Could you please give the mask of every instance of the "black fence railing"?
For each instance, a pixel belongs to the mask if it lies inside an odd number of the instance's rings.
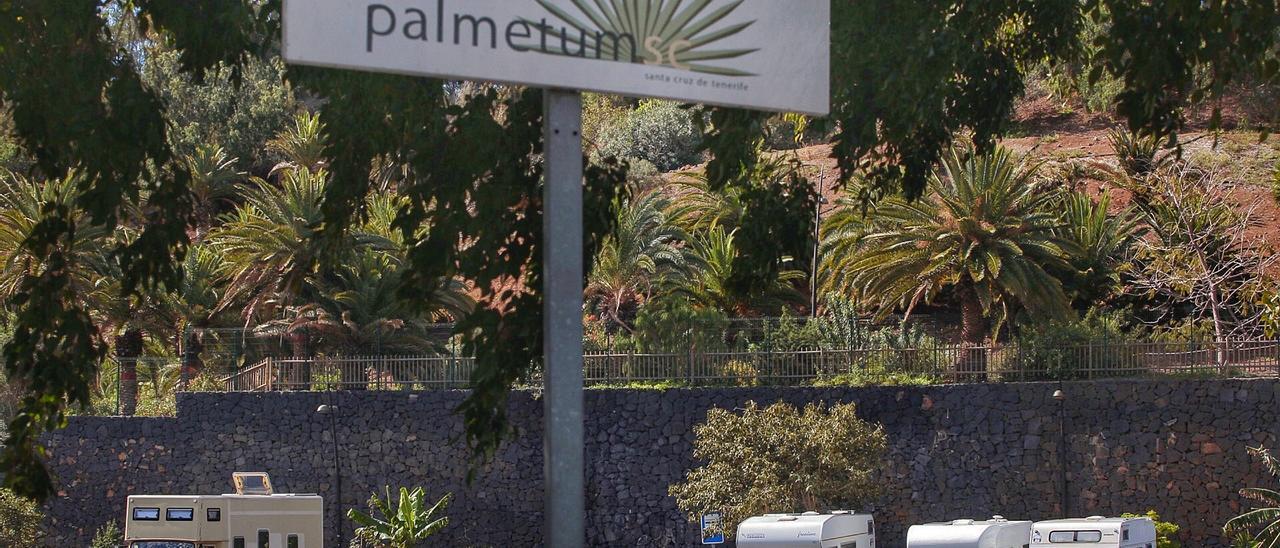
[[[849,384],[906,384],[1109,379],[1130,377],[1191,378],[1280,377],[1280,342],[1267,340],[1206,343],[1173,343],[1155,342],[1044,347],[1009,345],[982,347],[950,345],[898,348],[886,347],[830,350],[742,351],[637,353],[595,352],[584,355],[584,377],[590,386],[619,386],[645,384],[684,386],[727,386]],[[268,358],[221,378],[221,388],[229,391],[346,390],[410,390],[466,388],[475,365],[470,357],[438,354],[413,356],[375,356],[300,358]]]

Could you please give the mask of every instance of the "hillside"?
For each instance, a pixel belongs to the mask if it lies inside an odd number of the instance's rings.
[[[1241,212],[1252,208],[1257,223],[1248,234],[1271,244],[1274,249],[1280,249],[1280,203],[1273,197],[1270,182],[1280,158],[1280,137],[1273,136],[1261,141],[1259,131],[1234,128],[1215,132],[1208,131],[1208,114],[1199,114],[1193,117],[1191,130],[1181,135],[1184,158],[1198,165],[1223,169],[1231,182],[1232,193],[1229,198]],[[1026,102],[1019,108],[1016,130],[1000,144],[1045,163],[1046,168],[1075,163],[1087,166],[1100,163],[1116,166],[1115,155],[1108,140],[1108,133],[1116,124],[1110,117],[1076,110],[1063,112],[1049,100],[1041,99]],[[817,174],[814,181],[825,180],[823,195],[833,205],[842,192],[831,182],[839,180],[839,169],[831,155],[831,145],[823,144],[799,149],[793,152]],[[1113,208],[1118,210],[1130,206],[1132,196],[1129,191],[1115,186],[1102,179],[1086,175],[1081,181],[1083,190],[1096,196],[1106,192],[1111,193]],[[822,210],[825,217],[835,206],[827,204]],[[1234,112],[1227,107],[1225,119],[1232,120]],[[1273,270],[1272,274],[1280,278],[1280,271]]]

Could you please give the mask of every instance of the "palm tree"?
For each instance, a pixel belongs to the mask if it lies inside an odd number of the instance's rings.
[[[226,272],[228,266],[218,248],[207,243],[197,243],[190,247],[183,264],[183,278],[179,286],[171,292],[158,292],[148,303],[144,313],[156,319],[158,323],[166,326],[174,332],[173,347],[181,354],[183,365],[181,375],[184,382],[200,372],[204,366],[199,355],[204,344],[200,329],[213,327],[226,312],[220,306],[226,293]]]
[[[729,232],[722,226],[716,226],[708,231],[695,234],[689,243],[694,260],[691,275],[686,278],[675,281],[676,291],[682,293],[699,306],[717,309],[731,316],[748,316],[758,312],[777,313],[787,304],[800,302],[802,298],[795,288],[795,283],[805,278],[805,273],[794,270],[783,270],[763,294],[745,294],[738,290],[730,283],[733,273],[734,262],[740,253],[735,243],[736,232]]]
[[[458,318],[470,311],[474,304],[466,294],[464,284],[455,280],[441,287],[427,304],[431,309],[407,303],[395,295],[401,286],[403,262],[398,255],[363,249],[344,262],[332,275],[316,280],[318,297],[314,301],[288,310],[286,319],[269,323],[259,328],[259,332],[273,331],[287,335],[304,332],[334,351],[347,355],[392,354],[415,354],[435,348],[436,342],[428,337],[428,323]]]
[[[678,198],[672,202],[669,214],[674,223],[689,232],[708,230],[716,226],[725,226],[731,231],[739,226],[745,214],[746,205],[743,200],[747,189],[741,185],[734,185],[721,189],[712,189],[704,171],[678,178],[673,185]],[[792,155],[774,154],[763,157],[748,175],[751,187],[766,187],[780,184],[789,178],[797,176],[803,165]]]
[[[237,158],[229,158],[223,149],[216,145],[200,145],[187,160],[187,166],[192,175],[189,188],[193,197],[196,226],[196,234],[193,240],[197,242],[202,241],[215,220],[219,206],[237,195],[237,184],[245,175],[235,169]]]
[[[1069,280],[1069,286],[1077,302],[1087,307],[1115,293],[1122,283],[1122,276],[1127,269],[1134,252],[1134,244],[1146,233],[1138,217],[1128,210],[1111,215],[1111,195],[1105,192],[1096,202],[1084,193],[1073,192],[1065,195],[1062,201],[1064,225],[1058,229],[1059,237],[1069,243],[1071,270],[1059,273],[1064,280]]]
[[[107,304],[116,298],[116,292],[114,269],[109,253],[117,234],[89,221],[87,214],[77,207],[76,203],[80,196],[81,174],[73,173],[64,178],[46,180],[37,182],[16,174],[0,172],[0,301],[7,301],[17,292],[24,276],[37,274],[43,267],[42,258],[32,254],[25,244],[39,223],[46,218],[46,208],[66,208],[71,222],[75,225],[74,240],[69,244],[68,268],[70,273],[71,289],[89,310],[100,311],[108,308]]]
[[[284,131],[274,139],[267,143],[268,150],[284,158],[283,162],[276,166],[272,171],[291,170],[303,170],[317,172],[327,166],[327,160],[325,156],[326,144],[324,131],[325,127],[318,114],[309,113],[304,111],[295,118],[293,128]]]
[[[1280,491],[1264,488],[1245,488],[1240,491],[1241,496],[1262,506],[1251,510],[1233,518],[1224,525],[1223,530],[1225,535],[1240,545],[1273,547],[1280,546]],[[1249,448],[1249,453],[1259,459],[1273,478],[1280,478],[1280,461],[1273,457],[1269,451],[1262,447]]]
[[[726,226],[732,229],[737,227],[745,211],[745,205],[742,200],[744,191],[740,186],[732,186],[716,191],[712,190],[704,172],[680,177],[673,182],[672,189],[678,198],[672,202],[669,212],[669,216],[675,224],[687,231],[709,230],[716,226]]]
[[[120,273],[109,255],[115,241],[126,238],[124,227],[114,231],[90,222],[88,215],[77,206],[82,181],[81,174],[74,172],[63,178],[34,181],[12,173],[0,174],[0,303],[8,301],[19,291],[25,277],[39,275],[46,266],[44,257],[34,254],[24,243],[48,216],[50,211],[63,211],[67,220],[74,225],[74,238],[67,247],[65,268],[68,273],[69,291],[85,308],[106,333],[122,330],[115,338],[113,347],[120,367],[122,412],[132,414],[136,403],[137,383],[136,360],[142,353],[144,334],[140,324],[148,318],[135,316],[127,301],[119,298]]]
[[[687,251],[681,244],[687,237],[684,232],[669,222],[666,212],[671,202],[660,192],[649,192],[623,204],[618,214],[618,223],[613,233],[606,238],[598,254],[586,287],[586,295],[600,315],[611,326],[630,330],[631,312],[650,297],[655,287],[664,279],[687,275],[690,258]]]
[[[316,259],[310,243],[322,218],[320,207],[328,175],[325,171],[313,172],[307,169],[286,170],[278,187],[263,179],[253,178],[251,187],[244,192],[245,203],[223,218],[222,226],[210,235],[210,241],[224,257],[228,265],[227,276],[230,282],[221,306],[243,305],[243,320],[251,322],[256,318],[275,319],[282,308],[315,295],[308,292],[303,281]]]
[[[953,149],[929,181],[929,196],[913,202],[894,196],[873,207],[874,220],[864,223],[860,229],[828,232],[827,248],[832,251],[824,261],[830,290],[851,293],[884,315],[903,307],[908,314],[949,287],[959,300],[963,317],[962,340],[970,347],[983,346],[989,335],[987,318],[1003,322],[1009,305],[1018,304],[1037,314],[1060,318],[1069,315],[1069,304],[1061,283],[1048,269],[1068,270],[1066,241],[1060,234],[1061,221],[1052,209],[1054,195],[1039,190],[1032,180],[1035,170],[1016,161],[1010,151],[1000,148],[987,155],[972,156]]]
[[[391,225],[405,200],[389,189],[374,196],[366,204],[366,220],[345,234],[332,268],[314,268],[318,258],[310,243],[322,219],[321,206],[329,175],[313,141],[323,139],[321,124],[313,117],[304,117],[291,132],[274,141],[276,149],[289,159],[277,167],[278,185],[256,177],[243,195],[244,203],[224,218],[224,225],[210,236],[210,242],[226,258],[228,287],[219,307],[243,306],[242,320],[260,334],[277,335],[288,339],[296,356],[311,357],[317,342],[338,353],[400,352],[421,351],[431,347],[417,327],[428,321],[461,317],[474,305],[458,280],[443,280],[430,300],[406,307],[395,295],[402,283],[407,253],[402,234]]]

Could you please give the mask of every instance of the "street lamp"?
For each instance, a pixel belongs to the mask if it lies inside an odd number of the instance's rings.
[[[336,435],[336,420],[339,408],[335,405],[327,404],[322,404],[316,408],[316,413],[323,416],[327,415],[330,419],[330,432],[332,441],[334,469],[335,497],[334,505],[337,515],[335,520],[337,545],[343,546],[342,507],[342,494],[338,439]]]
[[[1052,394],[1053,399],[1058,402],[1059,412],[1059,471],[1061,487],[1061,510],[1066,518],[1070,518],[1069,501],[1066,456],[1067,445],[1066,442],[1066,432],[1065,427],[1066,423],[1065,404],[1067,397],[1065,392],[1060,388]]]
[[[812,266],[810,278],[811,302],[810,312],[812,317],[817,317],[818,311],[818,299],[817,278],[819,265],[821,219],[821,214],[822,206],[827,205],[829,202],[822,192],[825,182],[825,171],[821,174],[818,186],[818,194],[814,212],[814,242]]]

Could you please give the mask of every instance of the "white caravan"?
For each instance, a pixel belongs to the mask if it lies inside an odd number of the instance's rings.
[[[874,520],[871,515],[838,511],[830,514],[820,514],[813,512],[801,514],[771,514],[749,518],[738,525],[735,545],[739,547],[762,548],[875,548]]]
[[[269,477],[263,473],[236,473],[233,478],[237,494],[205,496],[165,496],[137,495],[128,497],[124,537],[126,548],[323,548],[323,503],[320,496],[312,495],[273,494]]]
[[[1156,548],[1156,530],[1153,522],[1146,518],[1105,518],[1100,515],[1087,518],[1083,518],[1041,521],[1034,524],[1031,547],[1069,548],[1074,547],[1103,548]]]
[[[994,516],[991,520],[979,521],[969,519],[910,526],[907,536],[907,548],[1027,548],[1032,532],[1032,521],[1010,521],[1000,516]]]

